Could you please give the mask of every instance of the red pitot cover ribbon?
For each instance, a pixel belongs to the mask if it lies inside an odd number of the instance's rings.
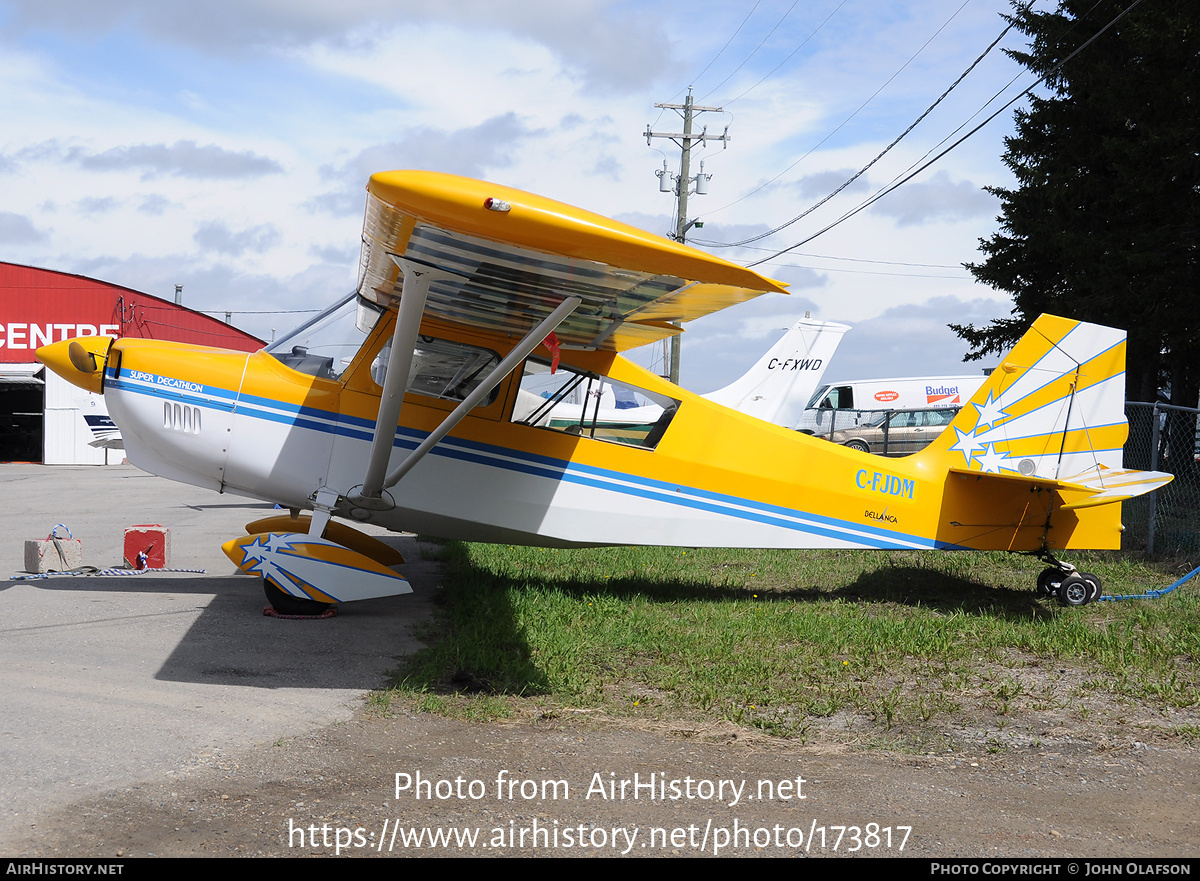
[[[560,346],[559,341],[555,333],[551,332],[543,341],[543,343],[551,353],[552,357],[551,364],[551,374],[555,373],[559,365],[560,357]]]

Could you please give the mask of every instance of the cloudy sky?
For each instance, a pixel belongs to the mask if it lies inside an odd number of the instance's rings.
[[[672,225],[673,197],[659,192],[655,169],[678,171],[679,148],[666,138],[647,144],[645,130],[679,131],[679,116],[654,104],[682,102],[690,84],[697,104],[724,109],[698,115],[697,123],[731,138],[692,153],[712,176],[706,196],[692,196],[689,215],[705,222],[689,235],[702,242],[739,242],[785,223],[828,196],[908,128],[1003,31],[1007,0],[698,0],[689,4],[600,0],[444,0],[211,0],[203,4],[165,0],[0,0],[0,260],[81,273],[167,297],[182,283],[187,306],[234,314],[234,323],[269,339],[354,286],[366,178],[375,170],[423,168],[480,177],[566,201],[664,234]],[[1008,298],[974,282],[961,264],[978,258],[978,239],[995,231],[999,202],[982,188],[1012,183],[999,158],[1013,121],[1010,109],[916,178],[844,222],[779,258],[770,255],[811,237],[942,148],[1032,82],[1000,49],[1022,46],[1013,31],[909,134],[850,186],[786,229],[741,248],[710,248],[739,263],[771,258],[757,269],[792,285],[792,296],[766,297],[692,324],[684,338],[683,385],[705,392],[739,375],[792,321],[805,314],[852,324],[827,379],[976,372],[947,322],[987,322],[1010,312]]]

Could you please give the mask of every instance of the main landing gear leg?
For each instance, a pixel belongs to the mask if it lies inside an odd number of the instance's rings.
[[[1101,580],[1091,573],[1080,572],[1071,564],[1060,561],[1044,549],[1036,556],[1051,566],[1038,574],[1037,587],[1039,594],[1056,598],[1062,604],[1068,606],[1081,606],[1095,601],[1101,594]]]

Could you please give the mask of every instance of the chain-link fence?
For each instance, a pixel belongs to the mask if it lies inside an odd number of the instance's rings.
[[[1166,556],[1194,554],[1200,550],[1200,469],[1197,465],[1199,410],[1163,404],[1127,402],[1126,411],[1130,432],[1124,450],[1124,463],[1127,468],[1164,471],[1174,474],[1175,479],[1163,489],[1123,503],[1122,519],[1126,528],[1122,543],[1123,550]]]

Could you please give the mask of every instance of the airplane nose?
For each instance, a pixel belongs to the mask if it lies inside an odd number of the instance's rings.
[[[114,341],[113,337],[99,336],[89,336],[62,341],[37,348],[35,355],[36,359],[57,374],[78,387],[97,394],[102,393],[102,379],[109,348]]]

